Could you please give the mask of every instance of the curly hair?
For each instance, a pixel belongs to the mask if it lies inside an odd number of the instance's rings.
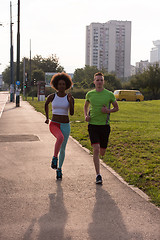
[[[57,90],[58,90],[58,84],[59,80],[64,80],[66,84],[66,90],[70,88],[73,84],[71,77],[66,73],[62,72],[63,73],[58,73],[54,75],[53,76],[51,79],[50,83],[51,87]]]

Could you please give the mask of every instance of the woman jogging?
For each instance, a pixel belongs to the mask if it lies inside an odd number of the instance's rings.
[[[56,140],[54,151],[54,154],[52,159],[51,166],[53,169],[57,169],[57,179],[62,179],[62,166],[64,161],[65,155],[65,150],[68,139],[70,132],[69,113],[67,112],[70,112],[70,116],[74,114],[74,99],[70,93],[67,94],[66,91],[68,89],[72,86],[72,82],[71,78],[68,74],[64,73],[56,73],[52,78],[50,84],[56,91],[56,93],[50,94],[47,98],[45,105],[46,121],[44,123],[49,124],[50,132],[55,136]],[[49,103],[53,104],[52,105],[52,118],[50,124],[49,123]],[[57,166],[57,161],[58,163],[58,169]]]

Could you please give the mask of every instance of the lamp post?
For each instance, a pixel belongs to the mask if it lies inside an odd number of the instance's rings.
[[[12,23],[13,25],[12,20],[12,4],[10,0],[10,35],[11,39],[10,42],[11,40],[10,45],[10,102],[14,102],[14,87],[13,72],[13,47],[12,34],[13,36],[12,31]]]
[[[30,88],[31,86],[31,38],[30,41],[30,75],[29,73],[30,77],[29,81],[30,83]]]
[[[0,27],[1,25],[3,28],[3,24],[0,23]],[[1,66],[1,62],[0,64]]]
[[[19,97],[20,93],[19,85],[20,81],[20,0],[18,0],[18,20],[17,24],[18,22],[17,29],[17,74],[16,78],[17,76],[16,93],[16,107],[19,107],[20,105],[20,95]]]

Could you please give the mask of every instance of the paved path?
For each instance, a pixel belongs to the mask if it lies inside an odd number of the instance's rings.
[[[91,156],[70,137],[66,151],[66,157],[63,169],[63,181],[55,181],[55,171],[50,168],[50,162],[53,151],[55,140],[48,130],[48,125],[44,124],[45,117],[40,113],[36,112],[28,103],[22,101],[19,108],[16,108],[14,103],[7,103],[0,119],[0,224],[0,240],[8,240],[12,239],[17,240],[73,240],[160,240],[160,211],[144,197],[137,193],[126,184],[121,181],[108,169],[102,165],[102,172],[104,184],[101,186],[96,186],[95,181],[95,172]]]
[[[9,95],[8,92],[0,92],[0,119],[2,114],[2,113],[4,109],[6,103],[9,99]]]

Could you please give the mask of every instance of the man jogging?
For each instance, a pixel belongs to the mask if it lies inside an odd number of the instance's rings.
[[[96,183],[98,184],[102,184],[102,177],[100,174],[100,164],[99,155],[104,156],[107,147],[110,131],[110,113],[116,112],[119,110],[117,101],[113,93],[106,89],[104,89],[104,75],[100,72],[99,72],[94,75],[94,79],[95,89],[90,91],[86,94],[86,99],[84,107],[84,111],[85,119],[89,124],[88,125],[88,130],[91,143],[91,144],[93,148],[93,159],[97,176],[96,177]],[[113,108],[111,108],[111,103],[113,106]],[[90,108],[89,110],[89,106],[90,104]]]

